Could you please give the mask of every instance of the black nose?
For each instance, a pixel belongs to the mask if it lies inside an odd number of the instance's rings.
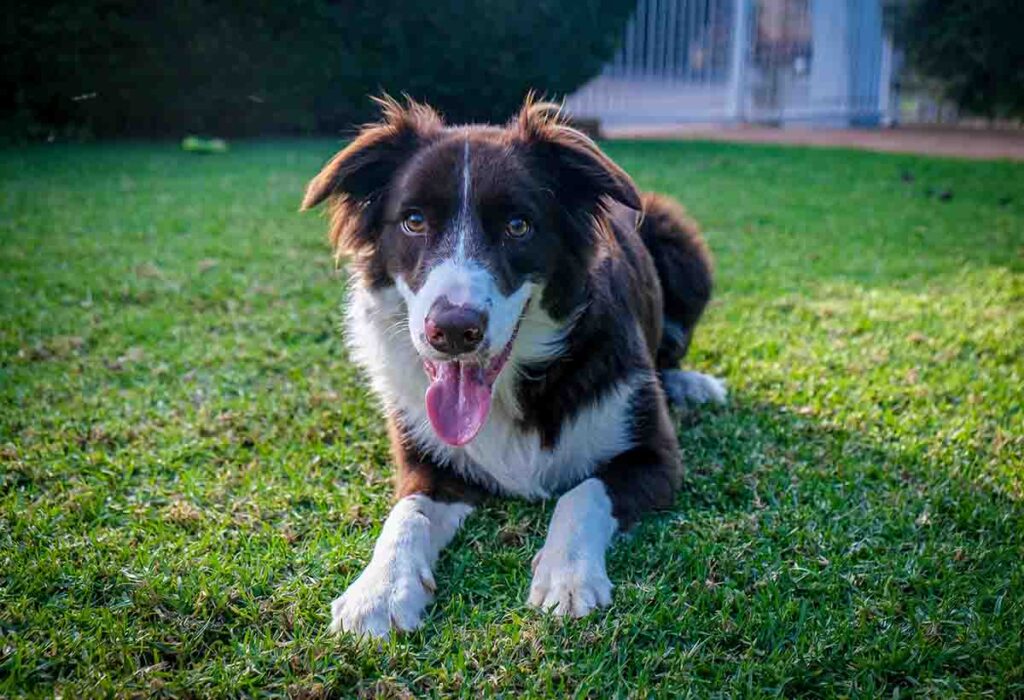
[[[470,306],[452,305],[443,297],[433,304],[425,320],[425,329],[427,340],[434,349],[449,355],[458,355],[472,352],[478,348],[486,334],[487,314],[483,311]]]

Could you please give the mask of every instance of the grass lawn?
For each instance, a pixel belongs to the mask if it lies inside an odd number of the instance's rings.
[[[605,613],[563,624],[526,607],[531,555],[541,546],[553,505],[498,500],[477,511],[440,561],[438,598],[422,631],[379,645],[326,635],[329,603],[361,572],[390,503],[389,462],[383,426],[364,384],[348,362],[338,329],[345,282],[333,269],[320,216],[296,214],[302,188],[338,144],[299,141],[238,143],[227,156],[197,157],[168,144],[56,146],[0,151],[0,696],[194,695],[384,696],[502,693],[512,696],[1023,695],[1024,675],[1024,164],[966,162],[852,152],[684,143],[612,143],[607,149],[646,187],[677,195],[703,223],[718,261],[718,295],[696,339],[691,365],[729,380],[731,404],[677,416],[688,476],[675,511],[650,518],[614,545],[609,562],[615,602]]]

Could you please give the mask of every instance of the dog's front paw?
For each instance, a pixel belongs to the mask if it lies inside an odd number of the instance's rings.
[[[528,604],[559,616],[571,615],[575,617],[583,617],[596,608],[610,605],[612,585],[607,575],[603,557],[596,559],[589,557],[570,558],[564,551],[549,551],[546,546],[533,559],[533,575]]]
[[[331,607],[332,621],[330,629],[332,633],[344,632],[386,639],[392,629],[409,632],[421,626],[423,611],[432,598],[436,586],[428,563],[394,559],[383,563],[372,562],[342,596],[334,600]]]

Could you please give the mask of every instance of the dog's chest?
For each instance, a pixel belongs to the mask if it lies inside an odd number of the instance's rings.
[[[573,486],[592,475],[597,465],[628,447],[630,430],[627,412],[633,387],[623,383],[613,388],[603,400],[563,421],[557,442],[551,446],[543,446],[538,430],[525,429],[500,396],[496,396],[488,422],[475,440],[458,450],[443,445],[453,466],[471,480],[493,485],[496,490],[527,498],[546,498]],[[419,438],[422,443],[438,442],[425,420]]]
[[[636,381],[618,381],[595,403],[563,419],[556,444],[544,447],[538,431],[521,425],[515,400],[513,368],[508,366],[496,384],[488,422],[472,442],[457,449],[438,440],[427,418],[424,399],[428,381],[404,323],[405,309],[398,293],[391,289],[373,293],[357,289],[350,299],[347,328],[352,357],[367,372],[373,389],[387,410],[401,412],[411,440],[469,480],[499,492],[527,498],[544,498],[565,490],[591,475],[599,464],[629,447],[631,438],[630,405]]]

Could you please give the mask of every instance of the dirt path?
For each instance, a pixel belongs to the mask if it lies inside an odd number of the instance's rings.
[[[891,129],[835,129],[796,127],[779,128],[763,126],[680,125],[655,127],[610,127],[603,130],[603,135],[610,138],[706,140],[745,143],[756,143],[851,148],[875,151],[924,154],[986,160],[991,159],[1024,160],[1024,130],[991,130],[932,127],[903,127]]]

